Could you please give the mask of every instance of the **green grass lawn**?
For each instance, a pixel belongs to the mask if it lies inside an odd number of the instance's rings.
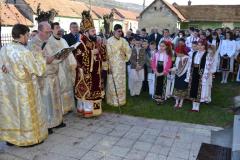
[[[130,115],[134,116],[150,118],[177,121],[191,123],[210,125],[216,126],[220,126],[222,127],[228,125],[233,119],[233,114],[229,112],[229,108],[233,105],[233,97],[240,94],[240,84],[233,82],[226,84],[219,84],[219,80],[215,80],[212,92],[212,102],[209,104],[201,104],[200,113],[192,113],[188,111],[192,106],[190,101],[185,101],[182,109],[175,111],[173,108],[175,101],[173,98],[168,99],[163,105],[157,105],[149,96],[147,92],[143,93],[138,97],[132,97],[127,94],[127,104],[121,108],[122,110],[122,114]],[[108,112],[119,113],[118,107],[114,107],[107,105],[105,102],[103,105],[103,111]]]

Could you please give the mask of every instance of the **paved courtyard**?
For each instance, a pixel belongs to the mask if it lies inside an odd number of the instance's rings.
[[[202,142],[209,143],[210,139],[211,130],[219,130],[222,128],[201,125],[197,125],[163,120],[157,120],[133,117],[129,116],[106,113],[104,113],[101,117],[92,119],[84,119],[75,115],[74,113],[68,115],[65,119],[67,126],[66,128],[58,129],[54,130],[54,134],[50,135],[48,138],[43,144],[30,148],[9,147],[0,142],[0,160],[195,160]]]

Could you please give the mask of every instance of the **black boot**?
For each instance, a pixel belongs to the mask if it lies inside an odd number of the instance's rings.
[[[34,147],[43,143],[45,142],[43,141],[37,144],[26,146],[21,147],[23,148],[29,148]]]
[[[14,144],[7,142],[6,141],[6,145],[9,146],[14,146]]]
[[[53,132],[52,128],[50,128],[49,127],[48,132],[49,135],[53,134]]]
[[[61,124],[53,128],[62,128],[66,127],[66,124],[62,122]]]

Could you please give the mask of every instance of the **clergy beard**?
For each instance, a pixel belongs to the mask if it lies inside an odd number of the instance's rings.
[[[92,41],[96,42],[97,40],[97,36],[95,35],[91,36],[93,35],[89,35],[89,39]]]

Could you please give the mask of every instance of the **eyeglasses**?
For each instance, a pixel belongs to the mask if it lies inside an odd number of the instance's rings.
[[[51,31],[41,31],[42,33],[47,34],[51,34],[53,32]]]

